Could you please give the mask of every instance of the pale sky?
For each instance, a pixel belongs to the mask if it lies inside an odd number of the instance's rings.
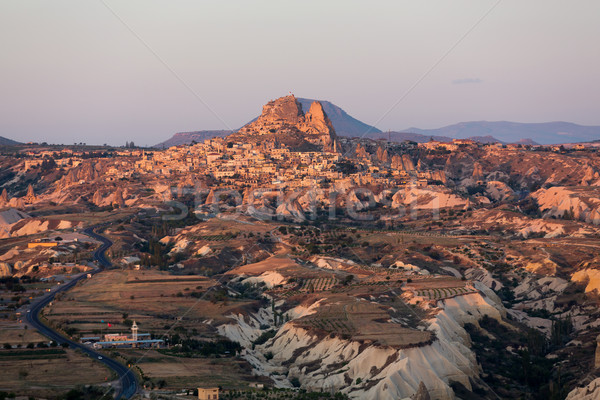
[[[600,125],[600,2],[596,0],[561,1],[547,0],[501,0],[494,9],[495,1],[341,1],[206,1],[26,0],[1,0],[0,5],[0,135],[16,140],[71,144],[75,142],[121,144],[132,140],[141,145],[153,145],[180,131],[237,128],[259,114],[264,103],[292,91],[296,96],[329,100],[357,118],[384,130],[399,130],[410,127],[435,128],[454,123],[475,120],[531,122],[566,121],[587,125]]]

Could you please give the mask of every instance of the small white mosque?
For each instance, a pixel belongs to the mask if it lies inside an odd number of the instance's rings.
[[[138,333],[138,324],[134,321],[131,327],[131,335],[116,333],[105,334],[102,340],[96,341],[91,345],[96,349],[118,347],[161,348],[164,344],[164,340],[160,339],[151,339],[150,333]],[[86,339],[96,339],[91,337]]]

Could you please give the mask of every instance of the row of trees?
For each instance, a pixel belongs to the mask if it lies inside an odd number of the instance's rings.
[[[215,341],[206,341],[189,338],[183,338],[178,334],[174,334],[170,338],[171,349],[168,351],[179,353],[190,357],[196,355],[204,356],[219,355],[237,355],[242,349],[241,345],[237,342],[231,341],[226,339]]]

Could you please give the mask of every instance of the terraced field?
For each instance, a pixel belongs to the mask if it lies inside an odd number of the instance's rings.
[[[322,277],[318,278],[314,278],[308,279],[303,280],[299,290],[302,292],[327,291],[339,283],[337,279],[333,277]]]
[[[238,236],[233,234],[229,233],[227,234],[211,235],[199,236],[195,237],[199,240],[212,241],[228,241]]]
[[[349,339],[363,341],[371,341],[383,346],[389,346],[403,348],[421,345],[429,343],[432,337],[430,332],[405,327],[399,324],[390,322],[392,318],[385,308],[375,303],[346,296],[335,296],[327,300],[331,303],[319,307],[317,313],[293,322],[298,325],[310,329],[316,329],[331,334],[338,335],[344,339]]]
[[[468,286],[463,286],[461,287],[433,288],[429,289],[424,289],[416,290],[415,292],[417,296],[423,297],[429,300],[439,300],[465,294],[474,293],[477,291],[475,288]]]

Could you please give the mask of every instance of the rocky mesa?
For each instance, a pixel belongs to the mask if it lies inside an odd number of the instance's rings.
[[[325,112],[322,105],[319,101],[312,102],[309,111],[305,113],[300,102],[295,96],[290,95],[268,102],[263,108],[261,115],[254,121],[247,124],[229,138],[251,140],[260,137],[261,140],[270,139],[298,148],[316,146],[324,151],[335,151],[339,149],[336,133],[332,123]]]

